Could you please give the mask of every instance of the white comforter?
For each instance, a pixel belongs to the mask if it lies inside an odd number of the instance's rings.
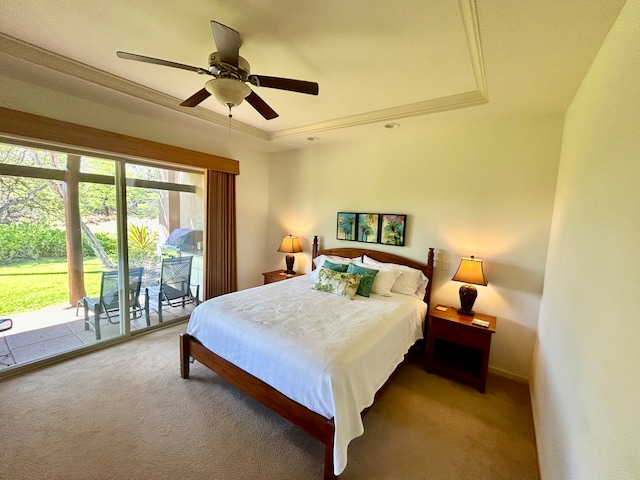
[[[364,433],[360,412],[372,404],[376,393],[403,359],[410,346],[423,336],[423,323],[427,309],[426,303],[416,298],[398,294],[388,298],[374,294],[367,298],[356,295],[353,300],[313,289],[314,280],[307,275],[218,297],[200,304],[192,313],[186,332],[198,339],[205,347],[273,387],[285,395],[315,412],[334,420],[335,429],[334,450],[334,474],[339,475],[347,465],[347,449],[349,442]]]

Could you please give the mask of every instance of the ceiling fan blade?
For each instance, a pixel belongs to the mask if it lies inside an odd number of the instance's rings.
[[[266,120],[270,120],[275,118],[279,116],[266,102],[254,92],[252,91],[245,99],[248,103],[256,109]]]
[[[197,92],[187,99],[180,104],[181,106],[190,107],[194,107],[206,99],[211,95],[205,88],[203,88]]]
[[[116,53],[119,58],[138,61],[148,63],[177,68],[196,72],[196,73],[213,75],[207,70],[199,67],[197,67],[183,64],[160,59],[155,58],[121,51],[117,51]]]
[[[276,77],[257,75],[250,75],[248,78],[252,85],[291,91],[313,95],[318,95],[319,91],[319,86],[317,83],[313,82]]]
[[[223,62],[238,67],[238,62],[239,50],[241,43],[240,35],[237,31],[227,26],[212,20],[211,23],[214,39],[220,59]]]

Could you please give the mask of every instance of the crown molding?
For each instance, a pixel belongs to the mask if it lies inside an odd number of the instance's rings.
[[[269,132],[238,121],[234,122],[234,131],[262,140],[270,141],[302,135],[307,135],[356,126],[389,121],[480,105],[488,102],[487,87],[477,11],[476,0],[458,0],[462,23],[465,31],[473,75],[476,88],[471,91],[390,108],[378,110],[284,130]],[[0,52],[31,63],[162,107],[209,122],[223,128],[228,128],[228,118],[202,107],[197,107],[186,109],[179,106],[180,100],[176,98],[87,65],[0,33]]]
[[[271,133],[268,139],[273,140],[301,135],[308,135],[337,129],[384,122],[463,108],[484,104],[488,102],[480,91],[472,91],[396,107],[369,112],[358,115],[344,117],[330,121]]]
[[[0,52],[31,63],[126,95],[170,109],[179,113],[189,115],[209,122],[224,128],[228,128],[228,118],[224,116],[201,107],[196,107],[188,109],[179,106],[181,100],[176,98],[87,65],[4,34],[0,33]],[[268,140],[267,132],[240,122],[234,122],[234,129],[241,133],[246,134],[264,140]]]
[[[480,28],[475,0],[459,0],[460,11],[467,40],[471,62],[471,66],[473,71],[477,91],[488,101],[488,91],[485,72],[482,45],[480,33]]]
[[[282,138],[319,133],[337,129],[388,121],[470,107],[488,103],[488,97],[477,10],[475,0],[458,0],[463,26],[465,31],[473,75],[476,89],[472,91],[431,99],[406,105],[373,111],[300,127],[273,132],[269,136],[269,140],[276,140]]]

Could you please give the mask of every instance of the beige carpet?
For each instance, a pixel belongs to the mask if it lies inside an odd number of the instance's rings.
[[[223,381],[200,364],[192,366],[190,379],[184,380],[179,377],[179,334],[186,326],[179,325],[94,353],[0,382],[0,478],[13,480],[60,479],[215,479],[222,480],[267,479],[322,479],[323,445]],[[450,380],[425,373],[416,362],[408,362],[365,419],[365,435],[353,441],[349,448],[349,464],[340,479],[348,480],[539,479],[537,461],[527,386],[496,376],[489,376],[486,395]]]

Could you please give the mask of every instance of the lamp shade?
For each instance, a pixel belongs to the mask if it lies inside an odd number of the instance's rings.
[[[229,108],[237,106],[241,104],[245,97],[251,93],[251,89],[246,84],[240,80],[232,78],[216,78],[208,81],[205,85],[205,89],[215,97],[218,101]]]
[[[294,253],[302,252],[301,246],[297,237],[290,235],[286,235],[288,236],[283,237],[282,241],[277,251],[279,252]]]
[[[472,256],[469,258],[466,257],[462,258],[459,266],[452,280],[466,283],[486,286],[488,283],[483,271],[482,260],[476,259]]]

